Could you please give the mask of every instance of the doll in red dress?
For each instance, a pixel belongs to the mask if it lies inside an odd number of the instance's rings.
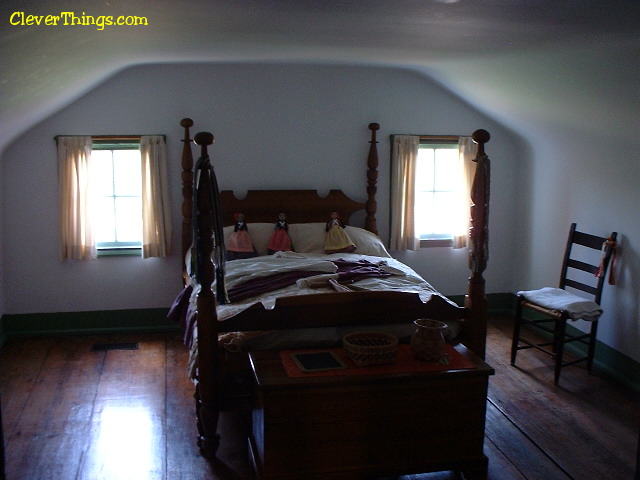
[[[227,242],[226,248],[227,252],[227,259],[232,260],[242,258],[249,258],[257,256],[257,253],[254,247],[248,231],[248,226],[244,220],[244,216],[241,212],[234,215],[235,219],[234,231]]]
[[[277,221],[275,225],[274,230],[268,245],[268,253],[272,254],[278,251],[293,251],[293,247],[291,239],[288,233],[288,224],[286,220],[286,215],[283,213],[279,213]]]

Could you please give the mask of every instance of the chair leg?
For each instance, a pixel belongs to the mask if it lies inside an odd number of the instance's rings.
[[[598,320],[592,322],[591,327],[589,340],[588,351],[587,362],[588,370],[591,371],[592,366],[595,352],[596,340],[597,331],[598,325]]]
[[[518,347],[519,340],[520,330],[522,319],[522,300],[518,299],[514,321],[514,327],[512,339],[511,356],[511,365],[515,366],[516,358]]]
[[[556,318],[554,332],[554,345],[553,347],[556,358],[554,376],[554,383],[558,386],[563,360],[563,356],[566,325],[567,317],[563,315],[559,318]]]

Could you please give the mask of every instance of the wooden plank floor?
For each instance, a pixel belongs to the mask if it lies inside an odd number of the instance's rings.
[[[200,456],[195,443],[196,432],[191,384],[186,375],[187,354],[178,334],[145,334],[86,337],[35,338],[11,338],[0,352],[0,395],[6,447],[6,479],[11,480],[229,480],[253,479],[244,436],[249,424],[246,418],[237,414],[225,414],[221,421],[222,442],[217,463],[211,464]],[[509,365],[510,325],[509,320],[493,319],[489,329],[487,361],[497,372],[490,380],[485,447],[489,462],[489,478],[493,480],[609,480],[636,480],[637,443],[640,420],[640,396],[598,374],[589,374],[582,365],[564,368],[559,387],[553,386],[551,361],[537,352],[528,351],[519,353],[517,369]],[[92,344],[114,342],[139,342],[139,349],[91,352]],[[433,474],[408,475],[401,480],[460,480],[456,472],[440,472]]]

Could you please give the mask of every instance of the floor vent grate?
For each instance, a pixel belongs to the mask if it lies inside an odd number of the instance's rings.
[[[128,343],[108,343],[94,344],[91,348],[91,352],[98,352],[116,350],[138,350],[138,343]]]

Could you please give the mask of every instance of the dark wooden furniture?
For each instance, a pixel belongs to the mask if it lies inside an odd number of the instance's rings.
[[[305,378],[292,378],[287,375],[278,351],[259,351],[250,353],[256,386],[250,444],[253,462],[259,479],[354,479],[448,470],[461,470],[467,479],[485,479],[487,474],[487,460],[483,452],[486,399],[488,377],[495,371],[462,345],[457,345],[457,350],[473,362],[474,368],[425,372],[372,374],[355,376],[309,376]]]
[[[214,136],[203,132],[194,136],[201,150],[195,169],[191,150],[189,128],[193,126],[192,119],[182,119],[181,124],[184,128],[182,163],[183,195],[183,255],[195,245],[195,252],[201,262],[194,279],[201,287],[197,298],[198,368],[196,383],[196,396],[200,447],[204,456],[214,457],[219,441],[216,433],[219,412],[228,406],[238,405],[234,390],[236,374],[248,370],[248,358],[240,359],[221,349],[217,342],[218,334],[225,331],[272,330],[342,325],[350,322],[370,326],[372,316],[382,318],[387,323],[406,323],[421,317],[464,320],[461,341],[480,358],[484,358],[487,322],[487,305],[482,274],[486,266],[488,234],[489,162],[483,146],[490,138],[485,130],[474,131],[473,137],[478,145],[477,166],[470,202],[472,221],[469,260],[471,275],[464,307],[456,307],[435,295],[427,302],[422,302],[417,295],[403,292],[359,292],[323,294],[280,298],[273,309],[265,309],[260,303],[223,322],[217,321],[217,303],[225,293],[218,290],[215,294],[210,287],[216,277],[218,288],[224,271],[219,261],[215,267],[209,258],[220,259],[222,225],[230,224],[233,212],[250,212],[252,221],[273,221],[274,212],[289,211],[291,205],[305,205],[304,209],[296,213],[295,223],[314,222],[326,218],[327,212],[340,209],[347,223],[351,212],[363,208],[366,213],[365,227],[376,234],[376,191],[378,159],[376,133],[380,126],[374,122],[368,126],[371,134],[367,164],[367,200],[363,203],[348,200],[339,190],[324,198],[308,191],[271,191],[249,194],[242,202],[226,192],[219,193],[208,151]],[[185,270],[182,276],[188,284],[189,279]],[[341,313],[327,317],[328,311]],[[484,396],[477,401],[486,401]]]
[[[4,441],[3,424],[2,419],[1,400],[0,403],[0,480],[5,480],[5,452]]]
[[[585,334],[572,335],[566,332],[567,321],[572,317],[568,307],[552,309],[528,300],[522,295],[518,295],[511,352],[511,364],[515,366],[517,351],[524,349],[535,348],[555,357],[554,382],[558,384],[562,367],[586,360],[590,371],[592,365],[595,349],[598,320],[591,321],[590,332]],[[606,273],[615,248],[617,233],[613,231],[608,238],[577,231],[575,223],[571,224],[560,275],[559,289],[565,290],[567,287],[584,292],[587,300],[592,299],[596,304],[600,304]],[[564,345],[573,342],[579,342],[587,345],[587,355],[568,362],[563,361]],[[553,339],[549,342],[541,342],[531,341],[521,336],[521,329],[523,325],[539,329],[552,335]],[[523,315],[524,309],[529,309],[543,315],[528,318]],[[588,258],[584,255],[585,250],[589,252]],[[578,252],[579,246],[586,247]]]
[[[636,471],[635,476],[636,474],[636,480],[640,480],[640,431],[639,429],[638,442],[636,456]]]

